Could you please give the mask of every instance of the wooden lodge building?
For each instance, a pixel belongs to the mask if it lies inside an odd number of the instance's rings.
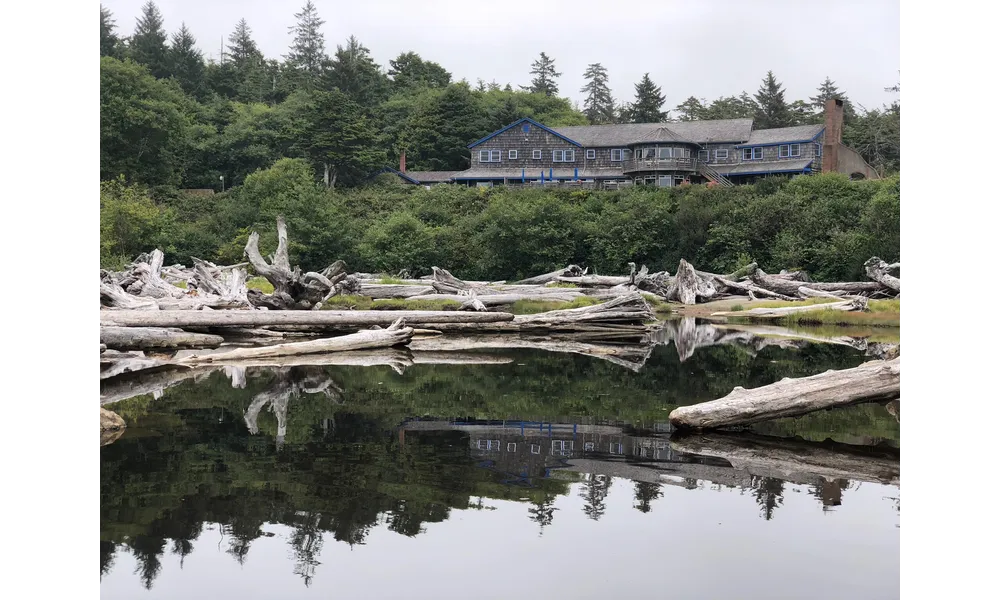
[[[409,183],[428,186],[444,183],[490,187],[496,185],[575,186],[611,189],[633,185],[675,186],[684,183],[712,183],[725,186],[752,182],[761,177],[776,175],[795,176],[823,172],[841,172],[856,178],[878,178],[877,174],[855,151],[841,144],[844,108],[841,99],[831,99],[826,104],[825,123],[773,129],[753,129],[753,119],[739,119],[559,127],[548,127],[529,118],[523,118],[470,144],[471,167],[463,171],[406,172],[404,154],[397,174]]]

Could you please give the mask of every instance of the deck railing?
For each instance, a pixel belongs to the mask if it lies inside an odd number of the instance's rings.
[[[688,171],[695,171],[697,160],[693,158],[652,158],[648,159],[638,158],[634,158],[624,163],[624,172],[628,173],[644,171],[675,171],[679,170]]]

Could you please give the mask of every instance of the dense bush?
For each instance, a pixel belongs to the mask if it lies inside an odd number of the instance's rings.
[[[707,270],[726,272],[755,259],[766,272],[800,267],[822,281],[863,278],[863,261],[875,254],[889,261],[899,260],[899,178],[854,182],[834,173],[726,189],[691,185],[671,189],[639,188],[614,192],[527,189],[399,186],[392,183],[342,191],[330,190],[315,182],[310,165],[303,160],[284,159],[247,177],[244,183],[224,194],[206,197],[182,196],[150,199],[150,192],[118,182],[102,185],[102,261],[106,262],[161,246],[170,262],[190,263],[190,255],[225,262],[239,262],[249,231],[258,230],[265,255],[276,247],[275,216],[283,214],[289,226],[292,259],[306,269],[319,269],[340,258],[359,271],[394,273],[405,268],[413,275],[428,274],[432,265],[447,268],[460,277],[482,279],[513,279],[552,270],[570,263],[583,265],[598,273],[623,273],[629,261],[672,272],[682,257]]]

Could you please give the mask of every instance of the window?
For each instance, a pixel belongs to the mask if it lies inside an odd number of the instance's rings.
[[[642,158],[645,160],[651,160],[655,158],[655,148],[646,148],[642,150]]]
[[[573,449],[573,441],[552,440],[552,455],[568,455],[572,453]]]
[[[743,148],[743,160],[759,160],[763,158],[763,147],[754,147],[752,148]]]
[[[698,160],[705,162],[709,162],[709,151],[707,150],[699,150],[698,153]]]
[[[797,157],[801,155],[800,144],[788,144],[784,145],[780,145],[778,149],[778,154],[779,158]]]
[[[596,150],[590,149],[589,148],[586,152],[586,158],[589,159],[596,159]]]
[[[481,450],[500,450],[500,440],[477,440],[477,448]]]
[[[716,149],[714,152],[715,160],[717,161],[724,160],[728,160],[729,156],[729,152],[728,149]]]
[[[531,454],[540,454],[540,445],[534,444],[530,445],[530,450]]]
[[[595,443],[593,442],[585,442],[584,450],[587,451],[593,451],[595,448]]]
[[[517,159],[518,155],[518,154],[517,150],[509,150],[508,154],[508,158],[511,160]]]
[[[542,151],[540,150],[533,150],[532,153],[532,158],[536,160],[540,160],[542,157]]]
[[[553,162],[575,162],[575,150],[553,150]]]
[[[662,160],[663,159],[667,159],[671,157],[670,148],[658,148],[658,158]]]
[[[479,162],[485,163],[488,162],[501,162],[501,150],[481,150],[479,154]]]
[[[611,149],[611,162],[619,162],[623,160],[623,149]]]
[[[623,454],[622,444],[610,443],[609,446],[609,451],[611,454],[615,454],[619,455]]]
[[[515,452],[517,444],[515,443],[508,443],[507,446],[507,451],[510,452]]]
[[[816,143],[815,145],[814,143],[815,149],[815,156],[820,157],[822,156],[822,144]]]

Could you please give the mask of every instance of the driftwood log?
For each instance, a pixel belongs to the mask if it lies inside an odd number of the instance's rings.
[[[868,277],[886,287],[890,288],[896,292],[900,292],[900,279],[889,274],[891,267],[899,268],[899,264],[891,265],[877,257],[873,257],[864,264],[865,271]]]
[[[344,336],[299,342],[292,342],[252,348],[239,348],[224,352],[186,357],[183,361],[188,364],[195,364],[209,362],[237,361],[247,359],[271,358],[310,354],[318,354],[376,348],[383,348],[407,344],[413,336],[413,328],[403,326],[403,319],[398,319],[386,329],[367,330]]]
[[[864,311],[867,306],[867,299],[860,297],[842,301],[789,307],[767,308],[757,308],[745,311],[712,313],[712,316],[742,317],[767,318],[780,318],[792,314],[826,310],[841,311]]]
[[[587,270],[575,265],[568,265],[567,267],[548,273],[514,282],[515,284],[534,285],[543,285],[549,283],[558,281],[562,277],[580,277],[586,274]]]
[[[191,333],[178,328],[102,326],[100,332],[100,342],[110,348],[120,350],[138,350],[156,348],[180,348],[213,347],[219,346],[224,340],[221,336],[196,333]]]
[[[802,415],[820,410],[845,406],[867,401],[888,401],[898,398],[900,393],[900,358],[889,361],[871,361],[851,369],[833,371],[798,379],[786,378],[772,384],[748,390],[738,386],[724,398],[691,406],[679,407],[670,413],[669,420],[676,427],[686,429],[708,429],[749,424],[772,419]]]
[[[755,284],[766,289],[789,296],[794,296],[798,294],[798,289],[803,286],[801,281],[768,274],[758,269],[749,277]],[[882,291],[886,288],[879,282],[835,282],[831,283],[815,282],[810,282],[807,287],[813,290],[834,292],[839,291],[855,294],[862,293],[872,293]]]
[[[251,328],[282,326],[309,326],[321,330],[340,330],[374,326],[386,327],[401,318],[411,327],[434,329],[428,325],[447,323],[491,323],[511,321],[515,317],[508,313],[487,312],[483,313],[466,313],[455,311],[335,311],[331,310],[315,311],[101,311],[101,326],[145,327],[216,328],[230,327]]]

